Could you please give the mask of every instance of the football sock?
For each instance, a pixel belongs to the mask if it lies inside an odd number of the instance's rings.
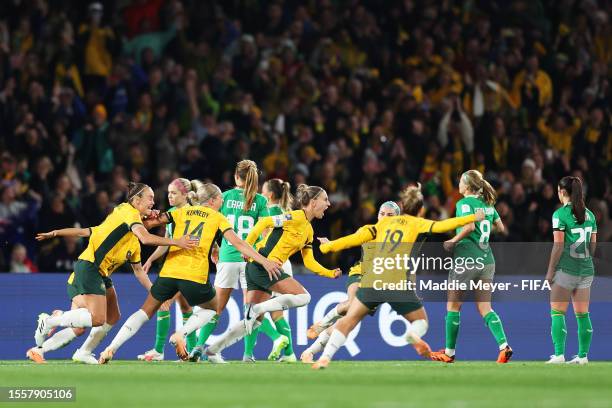
[[[304,306],[310,302],[311,296],[307,293],[295,295],[293,294],[284,294],[270,299],[264,302],[254,305],[252,309],[253,312],[258,315],[268,312],[283,310]]]
[[[342,316],[337,310],[338,306],[335,306],[329,311],[327,313],[319,323],[322,328],[327,328],[329,327]]]
[[[260,331],[264,333],[273,341],[274,341],[280,337],[279,333],[272,323],[271,320],[266,317],[262,320],[262,323],[260,327]]]
[[[46,352],[56,350],[65,346],[75,339],[77,337],[72,328],[66,328],[57,332],[51,337],[44,341],[42,345],[42,349],[46,354]]]
[[[289,343],[284,349],[284,355],[289,356],[294,354],[292,343],[292,336],[291,329],[287,321],[282,317],[275,322],[277,329],[280,334],[285,336],[289,339]]]
[[[346,341],[346,336],[338,330],[334,329],[325,348],[323,352],[322,357],[327,358],[331,360],[340,347],[342,347]]]
[[[186,339],[187,347],[187,351],[189,352],[195,347],[197,340],[197,333],[194,331],[188,335]],[[188,320],[191,316],[192,316],[193,312],[185,312],[187,313],[182,313],[183,323],[185,325]]]
[[[200,329],[196,345],[199,346],[203,346],[217,326],[219,318],[219,315],[215,314],[209,322]]]
[[[138,311],[134,313],[128,318],[119,331],[108,347],[115,352],[129,339],[138,332],[138,331],[149,319],[146,313],[140,308]]]
[[[108,332],[112,329],[113,325],[106,323],[104,325],[92,328],[89,335],[80,349],[85,352],[89,353],[93,353],[93,351],[101,342],[106,336]]]
[[[60,315],[56,316],[52,316],[47,319],[47,323],[50,327],[54,327],[58,326],[79,328],[92,326],[92,317],[90,312],[85,308],[80,308],[64,312]]]
[[[590,347],[592,339],[593,333],[592,323],[591,322],[590,315],[587,311],[587,313],[576,313],[576,317],[578,326],[578,331],[579,349],[578,356],[582,358],[587,357]]]
[[[459,328],[460,326],[460,312],[456,311],[448,311],[446,316],[445,323],[445,354],[451,357],[455,355],[455,351]]]
[[[565,355],[565,346],[567,334],[565,316],[564,312],[559,311],[552,309],[551,312],[551,336],[553,341],[554,347],[554,352],[556,356]]]
[[[495,339],[498,345],[500,350],[504,349],[508,345],[507,340],[500,317],[495,311],[492,310],[484,316],[485,323],[491,332]]]
[[[157,311],[156,332],[156,337],[155,344],[154,348],[158,353],[163,354],[166,341],[169,332],[170,326],[170,311]]]

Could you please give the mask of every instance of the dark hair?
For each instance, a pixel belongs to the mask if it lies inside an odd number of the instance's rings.
[[[278,178],[272,178],[274,179],[267,180],[266,183],[274,198],[274,199],[279,200],[279,205],[283,211],[290,211],[291,202],[293,198],[290,192],[290,183],[282,180]]]
[[[294,207],[297,209],[301,209],[307,206],[312,200],[317,198],[325,190],[318,186],[309,186],[304,184],[300,184],[297,188],[296,193],[294,200]]]
[[[141,197],[144,190],[149,187],[148,185],[143,183],[130,182],[129,181],[128,186],[127,200],[130,204],[134,198],[137,197]]]
[[[559,189],[564,190],[570,198],[572,206],[572,212],[579,224],[585,223],[586,213],[586,209],[583,194],[582,180],[578,177],[570,176],[566,176],[561,179],[558,185]]]

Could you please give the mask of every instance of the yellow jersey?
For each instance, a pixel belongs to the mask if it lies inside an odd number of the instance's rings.
[[[347,243],[353,242],[355,240],[371,240],[376,234],[375,225],[365,225],[361,227],[354,233],[338,239],[331,241],[327,244],[330,248],[335,248],[342,247]],[[359,261],[352,266],[349,270],[348,276],[361,275],[363,270],[361,269],[364,256],[363,248],[361,252],[361,257]],[[331,252],[336,252],[336,249],[332,249]]]
[[[252,246],[266,228],[273,228],[257,245],[256,249],[260,254],[271,260],[276,261],[282,265],[296,252],[300,251],[306,268],[319,275],[327,277],[334,277],[334,271],[326,268],[318,263],[314,257],[312,248],[312,244],[314,236],[314,231],[303,210],[295,210],[280,215],[264,217],[260,218],[247,237],[246,242]]]
[[[208,283],[209,267],[209,257],[218,232],[222,234],[233,227],[228,220],[219,212],[204,206],[186,206],[165,214],[173,225],[173,238],[177,239],[184,235],[188,235],[199,241],[198,246],[190,250],[186,250],[172,245],[164,257],[159,276],[163,277],[187,280],[203,284]]]
[[[138,224],[142,224],[141,216],[138,210],[128,203],[122,203],[113,210],[101,224],[95,227],[91,228],[91,233],[88,245],[78,258],[79,259],[94,263],[98,268],[100,274],[107,277],[111,275],[115,270],[126,262],[133,263],[141,263],[141,254],[140,243],[137,237],[131,231],[132,226]]]

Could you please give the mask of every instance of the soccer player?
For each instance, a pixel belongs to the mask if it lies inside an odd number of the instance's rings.
[[[246,241],[252,245],[262,232],[269,227],[273,229],[256,247],[259,253],[282,265],[293,254],[300,250],[306,267],[315,273],[330,278],[337,278],[341,273],[340,269],[330,270],[319,264],[313,256],[312,245],[314,235],[311,220],[315,218],[321,219],[330,204],[326,192],[321,187],[301,185],[297,187],[295,203],[299,209],[280,215],[261,218],[249,234]],[[202,351],[211,363],[220,362],[217,358],[218,353],[258,327],[265,313],[300,307],[309,303],[310,295],[299,282],[284,272],[277,276],[267,273],[257,260],[251,260],[246,266],[247,290],[247,306],[244,320],[236,324],[219,340]],[[280,294],[272,298],[271,291]],[[281,343],[282,348],[288,345]]]
[[[554,353],[547,363],[558,364],[565,362],[565,346],[567,334],[565,316],[571,298],[578,326],[578,338],[579,348],[578,355],[567,363],[584,365],[588,363],[588,354],[593,334],[593,330],[589,314],[590,290],[594,276],[594,269],[592,256],[596,248],[597,226],[594,214],[585,207],[582,183],[578,177],[566,176],[558,183],[558,196],[562,206],[554,212],[552,220],[554,242],[546,278],[551,284],[551,332],[554,348]]]
[[[267,200],[262,195],[257,193],[259,186],[258,170],[256,163],[250,160],[243,160],[237,163],[234,175],[236,187],[223,193],[223,204],[219,211],[225,216],[241,239],[245,239],[259,218],[268,215]],[[246,283],[245,272],[246,262],[239,251],[229,242],[224,238],[221,244],[216,276],[214,283],[217,296],[217,314],[200,330],[196,346],[203,346],[218,324],[219,317],[225,308],[234,289],[243,288],[243,300],[246,295]],[[245,348],[243,362],[254,362],[253,356],[254,338],[245,339]],[[199,358],[203,347],[194,348],[190,358],[196,362]]]
[[[170,327],[170,309],[175,300],[179,304],[182,314],[183,323],[185,323],[192,314],[192,308],[180,292],[174,298],[165,302],[157,312],[156,333],[154,348],[136,357],[140,360],[153,361],[160,361],[164,359],[164,348]],[[171,212],[188,204],[187,196],[190,191],[194,191],[195,186],[188,179],[182,178],[176,178],[168,186],[168,200],[171,207],[167,212]],[[168,247],[163,247],[159,246],[151,255],[143,265],[144,272],[148,273],[153,263],[168,252]],[[196,333],[192,333],[187,338],[187,347],[189,351],[194,347],[197,339]],[[173,233],[173,224],[166,224],[166,237],[172,237]]]
[[[420,234],[446,232],[466,224],[484,219],[484,212],[479,209],[473,214],[438,222],[421,218],[424,211],[422,194],[419,185],[406,188],[400,196],[404,215],[383,218],[372,228],[367,230],[352,240],[344,242],[342,246],[326,244],[321,245],[321,252],[326,253],[332,250],[340,250],[360,245],[370,241],[380,245],[382,251],[385,246],[393,250],[401,244],[407,244],[409,252]],[[360,287],[346,315],[337,321],[320,359],[312,365],[313,369],[322,369],[327,367],[337,350],[344,345],[347,336],[364,317],[381,304],[387,301],[383,298],[366,300],[364,288]],[[411,323],[406,338],[407,342],[413,346],[419,355],[429,358],[431,353],[430,347],[422,338],[427,331],[428,327],[427,317],[425,309],[414,290],[407,290],[403,301],[389,301],[390,306],[399,314]]]
[[[494,231],[503,232],[504,226],[495,208],[496,192],[478,170],[469,170],[462,174],[459,184],[459,191],[464,197],[456,203],[456,216],[462,216],[475,213],[476,209],[483,208],[486,217],[481,221],[469,224],[457,229],[457,234],[451,239],[444,243],[445,250],[452,251],[455,259],[474,259],[474,267],[469,269],[450,271],[448,281],[468,284],[472,281],[492,282],[495,272],[495,260],[489,244],[490,233]],[[452,363],[455,359],[455,350],[460,324],[460,312],[463,301],[464,292],[459,290],[452,290],[448,292],[445,349],[431,354],[432,360],[441,361]],[[513,352],[508,343],[500,317],[491,307],[491,290],[479,290],[476,294],[476,306],[499,347],[498,363],[507,363],[510,359]]]
[[[360,285],[362,275],[361,258],[357,263],[350,268],[346,284],[348,298],[329,311],[321,321],[315,323],[308,329],[307,334],[308,338],[317,340],[312,345],[302,352],[300,359],[303,363],[312,363],[315,354],[319,353],[325,346],[332,332],[331,326],[348,311],[350,305],[355,296]],[[328,244],[332,248],[339,246],[343,246],[345,241],[350,241],[361,234],[368,234],[368,229],[374,228],[374,225],[366,225],[359,228],[354,234],[331,241],[326,238],[318,238],[322,244]],[[396,202],[391,201],[387,201],[380,206],[378,214],[378,221],[387,216],[396,216],[400,214],[400,209]]]
[[[116,296],[110,276],[117,268],[127,262],[131,263],[134,271],[140,282],[149,290],[151,283],[140,265],[140,242],[146,245],[173,245],[186,249],[192,249],[197,243],[186,236],[177,239],[163,238],[149,233],[143,224],[142,218],[153,215],[154,193],[150,187],[141,183],[129,183],[127,202],[118,205],[100,225],[89,229],[78,229],[70,228],[39,234],[37,240],[60,236],[90,236],[88,246],[79,257],[75,265],[75,269],[68,279],[67,287],[71,302],[71,311],[55,311],[51,316],[46,313],[40,313],[34,337],[37,347],[28,350],[27,357],[36,362],[44,362],[44,351],[58,348],[72,341],[80,331],[76,333],[73,329],[93,327],[89,337],[80,351],[87,356],[77,356],[76,360],[91,363],[93,349],[98,345],[119,318],[119,311]],[[46,337],[54,327],[64,327],[68,328],[55,333],[48,341],[47,346],[44,345]]]
[[[188,359],[185,337],[198,329],[212,319],[217,308],[215,290],[208,280],[209,262],[209,254],[219,231],[239,252],[256,259],[271,276],[280,273],[280,265],[266,259],[238,237],[227,220],[218,210],[224,201],[221,192],[217,185],[198,183],[197,190],[189,193],[189,201],[199,205],[183,207],[163,214],[157,219],[147,223],[150,225],[175,223],[173,236],[184,235],[196,240],[198,244],[194,250],[186,251],[175,247],[171,247],[161,266],[160,273],[142,307],[128,318],[111,343],[100,355],[99,364],[108,363],[123,343],[133,336],[156,312],[164,302],[171,299],[179,292],[183,294],[191,306],[199,306],[183,326],[170,337],[169,341],[175,348],[177,355],[184,361]]]

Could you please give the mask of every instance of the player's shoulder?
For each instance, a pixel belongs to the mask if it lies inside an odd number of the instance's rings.
[[[568,209],[571,213],[571,207],[567,205],[562,205],[562,206],[556,209],[553,213],[553,218],[560,218],[564,217],[568,215]]]
[[[587,208],[584,210],[586,211],[585,218],[586,221],[592,224],[596,224],[596,220],[595,216],[593,212]]]
[[[259,207],[260,205],[264,207],[264,208],[267,207],[267,203],[268,201],[266,197],[259,193],[257,193],[255,197],[255,201]]]

